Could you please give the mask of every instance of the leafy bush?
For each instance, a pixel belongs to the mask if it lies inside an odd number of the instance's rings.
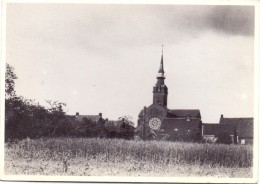
[[[69,127],[67,121],[66,123],[65,114],[62,107],[66,104],[55,102],[49,102],[51,108],[47,108],[36,103],[34,101],[15,96],[12,98],[6,99],[5,104],[5,140],[12,139],[22,139],[28,137],[32,138],[36,138],[48,136],[57,136],[66,135]]]
[[[118,138],[129,139],[133,139],[134,137],[134,127],[123,119],[118,121],[112,122],[106,122],[104,127],[105,137],[110,138]]]

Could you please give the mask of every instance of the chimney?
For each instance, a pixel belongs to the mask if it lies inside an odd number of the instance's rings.
[[[99,117],[102,118],[102,113],[99,113]]]
[[[222,113],[220,118],[223,119],[224,117]]]
[[[80,115],[79,114],[79,112],[76,112],[76,116]]]

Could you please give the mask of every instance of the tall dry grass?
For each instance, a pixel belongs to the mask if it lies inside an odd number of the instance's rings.
[[[253,155],[252,146],[248,145],[230,145],[208,144],[173,142],[153,141],[141,141],[109,139],[101,139],[95,138],[91,139],[77,138],[56,138],[54,139],[23,140],[16,143],[7,143],[6,146],[9,155],[16,158],[33,160],[38,159],[57,161],[67,162],[71,159],[79,158],[90,159],[94,159],[98,162],[110,162],[112,163],[132,161],[139,162],[148,162],[154,164],[166,165],[184,164],[209,165],[213,167],[217,166],[228,167],[251,167],[253,162]]]

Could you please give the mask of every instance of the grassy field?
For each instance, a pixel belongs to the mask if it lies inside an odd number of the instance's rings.
[[[248,145],[228,145],[206,144],[191,143],[147,141],[133,141],[110,139],[95,139],[73,138],[50,138],[48,139],[24,140],[14,143],[5,143],[5,174],[53,175],[66,175],[103,176],[173,176],[180,177],[184,176],[221,177],[252,177],[252,164],[253,155],[252,146]]]

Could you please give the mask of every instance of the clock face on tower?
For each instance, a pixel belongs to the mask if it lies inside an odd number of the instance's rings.
[[[154,117],[150,119],[149,122],[149,127],[155,130],[159,129],[161,125],[161,120],[159,118],[155,117]]]

